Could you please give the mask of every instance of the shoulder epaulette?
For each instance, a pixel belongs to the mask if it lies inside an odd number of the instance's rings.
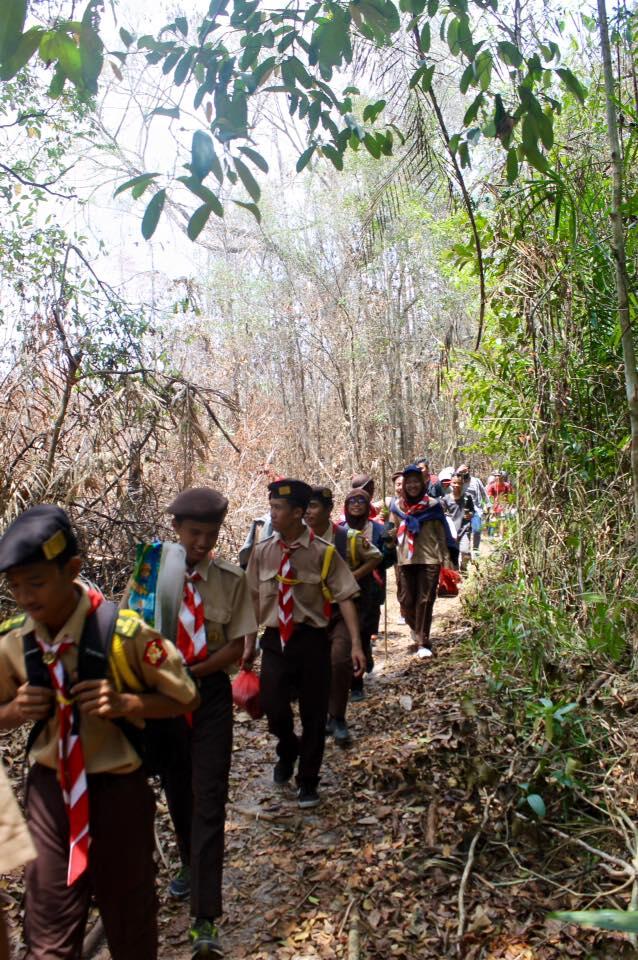
[[[130,639],[135,637],[144,624],[144,622],[137,612],[127,609],[119,611],[116,622],[115,629],[116,634],[125,638]]]
[[[25,622],[27,618],[26,614],[22,613],[9,618],[0,623],[0,635],[4,635],[12,630],[22,626]]]
[[[229,572],[237,576],[241,576],[244,572],[240,566],[222,558],[215,558],[214,563],[219,569]]]

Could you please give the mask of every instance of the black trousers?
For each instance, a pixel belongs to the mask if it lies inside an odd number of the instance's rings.
[[[266,628],[260,642],[262,653],[261,680],[261,703],[268,720],[269,731],[278,738],[277,753],[280,760],[293,764],[299,756],[297,784],[313,788],[317,786],[325,745],[325,732],[331,676],[331,661],[330,646],[326,628],[316,628],[299,623],[283,651],[277,628]],[[301,739],[295,733],[291,703],[294,694],[298,695],[302,730]]]
[[[191,870],[191,912],[194,917],[214,919],[222,915],[222,880],[223,872],[225,811],[228,794],[228,784],[232,753],[233,727],[231,684],[227,674],[221,671],[202,678],[199,684],[201,703],[192,716],[192,727],[180,717],[181,746],[172,750],[169,765],[163,770],[161,778],[178,843],[181,859]]]
[[[433,612],[441,567],[441,564],[402,564],[400,568],[400,577],[398,583],[398,597],[402,613],[411,629],[415,632],[417,646],[431,648],[430,635]]]
[[[80,960],[91,894],[95,896],[102,919],[111,957],[115,960],[157,960],[157,904],[155,892],[154,835],[153,829],[155,806],[154,795],[142,771],[126,774],[92,774],[87,777],[91,839],[88,870],[70,887],[66,884],[69,849],[69,822],[56,772],[36,762],[28,773],[26,816],[38,857],[25,867],[25,939],[27,946],[25,960]]]

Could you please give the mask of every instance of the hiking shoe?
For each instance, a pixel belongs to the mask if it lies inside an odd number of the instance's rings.
[[[300,786],[297,795],[299,808],[304,809],[310,809],[320,805],[320,800],[316,787]]]
[[[365,699],[365,695],[363,689],[356,689],[352,690],[350,696],[351,702],[360,702]]]
[[[417,654],[416,654],[419,659],[429,658],[433,656],[433,651],[429,648],[423,646],[418,648]]]
[[[282,786],[289,782],[294,772],[294,762],[279,760],[274,767],[273,772],[273,781],[275,785]]]
[[[332,717],[329,716],[326,721],[325,731],[326,735],[331,735],[334,733],[335,721]]]
[[[351,736],[347,724],[345,720],[335,720],[333,722],[333,733],[335,742],[338,746],[345,747],[351,743]]]
[[[172,899],[183,900],[190,896],[190,891],[191,887],[190,880],[190,867],[183,865],[176,875],[171,879],[168,888],[168,894]]]
[[[192,960],[199,960],[199,958],[212,957],[223,957],[223,951],[221,945],[217,928],[211,921],[197,919],[190,931],[190,937],[192,941]]]

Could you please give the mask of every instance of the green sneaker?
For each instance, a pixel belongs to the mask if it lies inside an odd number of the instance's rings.
[[[199,958],[212,957],[223,957],[223,952],[220,941],[218,929],[215,924],[208,920],[196,919],[190,931],[190,937],[192,941],[192,960],[199,960]]]

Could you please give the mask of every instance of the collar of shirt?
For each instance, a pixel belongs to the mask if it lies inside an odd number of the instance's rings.
[[[302,532],[294,542],[295,544],[305,548],[309,547],[310,543],[310,529],[305,525]],[[279,541],[283,539],[278,532],[274,532],[273,536],[275,540]]]
[[[53,638],[45,625],[28,617],[21,629],[23,636],[35,631],[36,636],[49,645],[57,645],[64,637],[68,638],[77,645],[81,637],[87,614],[90,608],[90,602],[86,585],[76,580],[76,586],[80,592],[80,598],[74,610],[66,622]]]
[[[209,555],[197,564],[191,572],[199,574],[202,580],[207,581],[208,579],[210,569],[214,562],[214,558]]]

